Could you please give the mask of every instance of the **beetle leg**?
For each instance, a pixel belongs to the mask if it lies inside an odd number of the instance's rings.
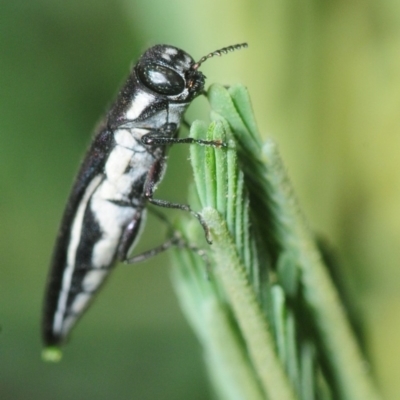
[[[128,255],[131,248],[132,248],[136,241],[140,237],[141,225],[142,220],[143,222],[144,209],[142,213],[137,213],[134,218],[126,227],[121,237],[117,252],[117,258],[121,261],[127,260]]]
[[[175,203],[164,200],[158,199],[154,199],[153,195],[156,188],[156,183],[158,183],[162,177],[164,170],[165,159],[157,160],[152,166],[148,174],[144,187],[144,195],[147,200],[152,204],[156,205],[160,207],[178,209],[183,210],[189,212],[196,218],[197,218],[204,230],[206,239],[209,244],[213,244],[210,236],[210,232],[208,227],[200,213],[193,211],[190,206],[185,204]]]
[[[189,137],[185,138],[178,138],[167,136],[160,135],[159,131],[151,132],[144,135],[141,138],[142,143],[146,145],[160,145],[183,144],[196,144],[215,147],[219,148],[220,147],[227,147],[227,144],[219,140],[211,141],[192,138]]]

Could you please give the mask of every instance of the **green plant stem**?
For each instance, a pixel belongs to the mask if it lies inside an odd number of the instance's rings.
[[[219,399],[234,400],[250,399],[255,400],[263,400],[265,397],[243,344],[240,336],[232,324],[230,309],[220,298],[218,289],[214,286],[216,282],[206,278],[203,260],[191,251],[177,248],[174,253],[176,261],[176,266],[172,271],[173,283],[185,314],[198,335],[199,340],[202,344],[210,378],[213,383],[214,389]],[[191,228],[195,233],[199,226],[190,222],[185,226],[185,230],[190,236]]]
[[[292,392],[290,385],[284,372],[281,363],[276,354],[274,342],[264,315],[259,305],[253,289],[250,285],[244,269],[237,255],[236,249],[225,223],[217,211],[211,208],[206,208],[202,210],[202,215],[210,229],[213,241],[213,253],[216,267],[215,271],[222,283],[237,319],[248,348],[249,354],[258,373],[258,377],[265,392],[270,400],[287,400],[296,398]]]
[[[327,353],[327,359],[334,372],[341,398],[350,400],[367,399],[375,399],[379,398],[376,390],[368,373],[366,362],[362,356],[350,326],[336,290],[329,276],[307,226],[296,202],[283,165],[274,142],[269,140],[263,148],[268,173],[266,178],[270,186],[270,193],[275,202],[275,217],[281,222],[275,225],[281,231],[276,233],[281,239],[282,244],[296,254],[297,264],[301,272],[301,280],[305,299],[313,316],[323,344]]]

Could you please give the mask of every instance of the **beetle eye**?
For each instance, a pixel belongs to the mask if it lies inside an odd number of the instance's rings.
[[[147,63],[138,66],[137,70],[138,76],[141,82],[147,87],[157,93],[167,95],[177,95],[181,93],[185,88],[185,83],[183,78],[177,73],[173,70],[167,67],[154,63]]]

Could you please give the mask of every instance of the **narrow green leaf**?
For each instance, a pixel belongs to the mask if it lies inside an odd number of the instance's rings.
[[[210,377],[216,391],[221,399],[248,399],[261,400],[265,398],[254,370],[231,315],[231,311],[215,279],[213,272],[209,271],[209,279],[205,278],[206,272],[205,265],[200,257],[192,251],[185,249],[175,249],[174,254],[176,267],[172,271],[173,282],[184,312],[203,346],[205,359],[209,369]],[[184,232],[189,235],[184,237],[189,241],[194,241],[199,227],[191,222],[185,226]]]
[[[243,86],[238,84],[230,87],[228,90],[234,104],[236,112],[240,115],[241,119],[246,127],[248,133],[251,134],[252,139],[256,142],[258,146],[262,145],[255,118],[254,117],[249,94],[247,89]]]
[[[222,215],[226,215],[227,197],[227,159],[227,151],[214,151],[215,163],[216,176],[215,175],[216,183],[216,207]],[[210,137],[214,138],[211,140],[219,140],[224,143],[228,142],[227,141],[226,131],[221,123],[217,123],[213,126],[212,124],[210,127],[211,132]]]
[[[314,380],[315,372],[315,355],[315,350],[313,344],[307,341],[302,343],[301,348],[301,400],[314,400],[315,396],[315,378]]]
[[[294,315],[289,309],[286,315],[286,319],[285,323],[286,329],[286,341],[285,346],[287,350],[287,371],[289,379],[295,389],[295,393],[300,393],[301,388],[300,381],[300,372],[298,355],[297,348],[297,343],[296,324]]]
[[[374,399],[378,397],[353,333],[338,295],[332,283],[318,251],[293,195],[285,169],[277,151],[276,144],[269,140],[263,147],[267,169],[266,179],[270,188],[270,195],[274,204],[274,212],[276,235],[283,247],[296,256],[298,265],[301,271],[301,282],[306,303],[313,316],[321,340],[327,353],[327,359],[333,371],[333,375],[336,380],[335,385],[342,399]]]
[[[220,85],[212,85],[208,91],[208,98],[213,111],[211,113],[213,120],[218,120],[220,116],[224,117],[228,122],[231,128],[235,133],[236,139],[244,149],[250,153],[260,153],[259,141],[255,140],[253,135],[249,130],[238,112],[230,94],[226,88]],[[247,111],[241,110],[245,113]]]
[[[235,232],[236,214],[235,216],[237,194],[238,190],[237,186],[238,182],[237,156],[236,151],[228,151],[227,154],[227,198],[226,219],[229,231],[233,234]],[[228,143],[229,148],[234,148],[234,143],[231,139]]]
[[[236,252],[235,246],[227,229],[225,222],[213,208],[204,208],[203,216],[211,231],[213,240],[213,254],[216,268],[215,272],[221,282],[226,293],[246,343],[250,357],[253,363],[264,391],[269,399],[275,400],[295,399],[280,362],[276,355],[274,342],[270,329],[253,290],[249,284],[246,272]]]
[[[271,289],[272,304],[273,310],[273,317],[275,332],[275,342],[276,340],[278,354],[282,364],[287,364],[287,350],[285,340],[286,335],[285,322],[285,302],[284,293],[282,289],[279,285],[274,285]]]
[[[195,181],[199,198],[201,203],[206,202],[206,189],[204,184],[205,180],[205,172],[203,167],[205,163],[205,156],[204,152],[199,152],[191,151],[190,153],[192,168],[199,173],[195,177]],[[193,138],[198,139],[203,139],[207,136],[207,132],[208,126],[204,122],[200,121],[194,121],[191,127],[191,134]],[[194,148],[192,145],[191,150]]]

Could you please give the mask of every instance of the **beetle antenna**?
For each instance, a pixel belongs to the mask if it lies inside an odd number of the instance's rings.
[[[239,50],[243,48],[247,48],[249,44],[245,43],[240,43],[242,44],[237,44],[222,48],[212,52],[207,55],[202,57],[199,61],[192,65],[191,69],[193,70],[197,70],[200,66],[203,63],[208,59],[213,57],[216,56],[222,56],[223,54],[227,54],[228,52],[232,52],[236,50]]]

